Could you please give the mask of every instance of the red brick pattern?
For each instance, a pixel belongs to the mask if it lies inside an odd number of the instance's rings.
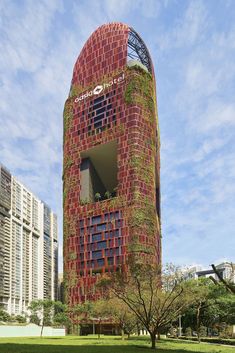
[[[129,27],[123,24],[116,23],[101,26],[91,36],[86,43],[79,56],[74,68],[72,83],[72,87],[79,87],[78,96],[70,96],[65,104],[65,112],[70,109],[71,113],[70,122],[64,132],[64,270],[67,289],[67,302],[73,305],[79,302],[98,298],[102,294],[96,291],[94,285],[99,275],[106,272],[113,271],[120,265],[125,265],[129,253],[133,252],[132,243],[141,245],[137,250],[138,256],[156,263],[161,263],[160,221],[157,216],[151,229],[153,233],[150,237],[148,225],[138,223],[139,211],[145,207],[144,200],[148,200],[151,209],[155,209],[160,197],[156,195],[156,188],[159,184],[159,149],[154,150],[153,145],[159,147],[156,131],[157,127],[156,121],[146,120],[147,113],[143,107],[137,104],[126,104],[125,99],[125,93],[128,83],[139,73],[126,69],[127,59],[127,44]],[[80,153],[100,144],[104,144],[113,140],[117,141],[118,184],[117,197],[112,199],[85,205],[81,205],[80,198],[80,166],[81,160]],[[147,165],[153,163],[153,169],[146,181],[130,162],[133,155],[142,158]],[[113,84],[98,95],[89,96],[79,101],[75,99],[104,82],[109,82],[123,75],[125,78],[123,82]],[[97,123],[92,115],[92,108],[96,99],[104,96],[97,110],[105,106],[110,113]],[[135,196],[138,189],[138,197]]]
[[[92,34],[84,46],[80,54],[74,67],[72,82],[72,84],[77,84],[85,87],[89,85],[93,82],[97,82],[101,76],[110,74],[115,71],[125,67],[126,63],[128,33],[129,29],[127,25],[120,23],[111,24],[102,25]]]

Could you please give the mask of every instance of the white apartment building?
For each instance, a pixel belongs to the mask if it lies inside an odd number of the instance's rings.
[[[25,313],[30,302],[35,299],[57,299],[58,273],[58,242],[57,217],[46,204],[41,201],[13,176],[10,173],[6,168],[0,165],[0,306],[6,310],[9,314],[20,314]]]
[[[220,280],[216,274],[212,268],[213,267],[209,268],[206,269],[199,265],[195,265],[197,266],[193,266],[186,268],[183,269],[185,276],[186,279],[197,279],[202,277],[206,277],[207,278],[212,277],[216,280]],[[223,262],[215,266],[218,271],[223,279],[228,280],[234,283],[235,283],[235,264],[231,262]]]

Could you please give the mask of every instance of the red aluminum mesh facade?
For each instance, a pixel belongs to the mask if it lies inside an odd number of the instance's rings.
[[[66,290],[66,301],[71,305],[87,300],[96,299],[101,295],[94,286],[100,274],[115,270],[118,266],[126,264],[128,254],[136,254],[139,259],[156,263],[161,263],[161,257],[159,195],[159,146],[156,103],[152,110],[153,119],[149,119],[150,113],[141,89],[131,92],[132,98],[128,100],[128,88],[130,92],[132,82],[140,82],[147,75],[141,70],[127,68],[127,44],[129,27],[123,24],[116,23],[104,25],[97,29],[87,41],[78,58],[74,68],[70,96],[65,103],[64,118],[64,171],[63,175],[64,187],[64,270]],[[117,196],[108,200],[82,205],[80,199],[81,184],[80,175],[81,153],[101,144],[105,144],[113,140],[117,141],[117,165],[118,169],[117,178],[118,182]],[[111,81],[116,77],[125,77],[122,81],[105,88],[100,94],[89,96],[78,101],[78,97],[89,92],[102,83]],[[95,103],[101,105],[97,107],[106,111],[103,119],[96,125],[92,108]],[[154,74],[152,71],[153,79],[146,78],[145,82],[149,82],[150,89],[156,102]]]

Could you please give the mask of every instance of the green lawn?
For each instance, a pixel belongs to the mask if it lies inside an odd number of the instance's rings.
[[[0,353],[142,353],[151,352],[149,339],[147,337],[135,338],[133,337],[129,340],[122,341],[120,337],[102,337],[100,340],[95,337],[89,336],[85,337],[73,336],[68,336],[66,337],[36,338],[0,338]],[[162,340],[157,343],[157,350],[160,353],[188,353],[192,352],[211,353],[235,353],[235,348],[218,345],[207,344],[203,343],[199,344],[172,340]]]

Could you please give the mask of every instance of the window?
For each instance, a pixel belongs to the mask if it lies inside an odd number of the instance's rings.
[[[96,233],[98,234],[93,234],[92,237],[92,242],[98,241],[102,240],[102,234],[100,233]]]
[[[94,216],[96,217],[92,217],[92,224],[94,225],[100,223],[101,223],[101,216]]]
[[[115,219],[119,219],[119,211],[116,211],[115,214]]]
[[[102,251],[93,251],[92,254],[92,259],[97,259],[102,257]]]
[[[116,223],[116,227],[119,228],[122,226],[122,221],[120,220],[118,220],[114,223]]]
[[[95,99],[94,100],[94,104],[96,104],[102,101],[103,101],[104,97],[105,96],[101,96]],[[92,105],[92,102],[91,103]]]
[[[98,259],[97,262],[97,266],[101,267],[104,266],[104,259]]]
[[[114,264],[114,260],[113,257],[108,257],[108,265],[113,265]]]
[[[122,245],[122,238],[118,238],[118,244],[119,246]]]
[[[98,250],[103,249],[104,249],[108,246],[107,245],[106,241],[101,241],[103,242],[98,242],[97,244],[97,248]]]
[[[104,223],[97,226],[97,231],[102,231],[106,230],[106,223]]]

